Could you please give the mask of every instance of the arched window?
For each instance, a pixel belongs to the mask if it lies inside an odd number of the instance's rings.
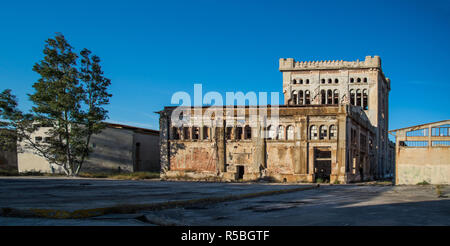
[[[180,135],[179,128],[175,127],[172,127],[172,139],[174,140],[178,140],[180,139]]]
[[[332,90],[330,89],[328,90],[327,91],[327,104],[332,104],[333,102],[332,97],[333,99],[332,94]]]
[[[323,125],[321,125],[320,128],[320,133],[319,138],[322,139],[326,139],[327,137],[327,127]]]
[[[357,78],[357,82],[360,83],[361,82],[361,78]]]
[[[299,82],[299,84],[303,84],[303,79],[300,79]]]
[[[331,125],[330,127],[329,134],[329,138],[332,139],[336,139],[337,137],[337,129],[335,125]]]
[[[368,98],[367,89],[364,89],[363,92],[363,109],[366,110],[368,109]]]
[[[267,138],[270,139],[275,139],[276,134],[276,130],[274,126],[270,125],[269,125],[267,129]]]
[[[308,105],[310,104],[310,94],[309,90],[306,90],[305,93],[305,104]]]
[[[368,81],[368,79],[366,78],[364,78],[363,82],[367,83]]]
[[[292,105],[296,105],[297,103],[297,91],[294,90],[292,93],[292,99],[291,103]]]
[[[289,125],[286,130],[287,141],[288,140],[294,140],[294,127],[291,125]]]
[[[309,79],[306,79],[306,84],[309,84],[310,80],[309,82]]]
[[[190,139],[190,134],[191,128],[188,127],[184,127],[183,130],[183,139]]]
[[[335,82],[336,84],[340,82],[339,81],[336,77]]]
[[[206,140],[210,138],[209,133],[209,127],[207,126],[203,126],[203,139]]]
[[[234,128],[230,127],[226,127],[226,138],[227,140],[231,140],[232,133],[232,129]]]
[[[331,84],[332,83],[332,79],[328,79],[328,83]]]
[[[278,125],[277,135],[277,139],[280,140],[284,140],[284,136],[285,132],[284,126],[280,125],[279,127]]]
[[[339,92],[336,88],[333,93],[333,101],[335,102],[332,102],[336,105],[340,104],[339,103]]]
[[[326,104],[326,91],[325,90],[321,90],[321,102],[322,106],[324,104]]]
[[[361,91],[359,88],[356,92],[356,106],[361,106]]]
[[[236,130],[235,135],[235,139],[238,140],[242,139],[243,132],[243,128],[239,126],[237,126],[235,130]]]
[[[351,105],[355,105],[355,93],[353,89],[351,90],[350,91],[350,103]]]
[[[193,127],[192,130],[192,139],[199,139],[200,130],[199,127]]]
[[[324,84],[325,84],[325,79],[321,79],[321,83]]]
[[[304,101],[304,97],[303,92],[301,89],[298,93],[299,93],[299,104],[302,105],[303,105]]]
[[[293,84],[296,84],[297,82],[295,78],[293,81]]]
[[[312,125],[310,129],[310,139],[312,140],[316,140],[318,139],[318,135],[317,126],[313,125]]]
[[[350,83],[354,83],[354,78],[350,78]]]
[[[252,134],[251,127],[247,125],[246,125],[244,129],[244,138],[246,139],[250,139],[252,138]]]

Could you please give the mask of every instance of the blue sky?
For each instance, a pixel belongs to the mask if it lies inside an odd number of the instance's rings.
[[[79,1],[5,1],[0,4],[0,89],[11,88],[18,97],[23,110],[31,107],[26,94],[32,92],[32,85],[39,77],[32,69],[33,64],[43,58],[44,41],[58,32],[62,32],[77,51],[87,47],[101,58],[105,75],[112,80],[111,92],[113,97],[109,106],[110,121],[155,129],[159,128],[157,111],[170,104],[171,95],[177,91],[193,92],[193,83],[203,83],[203,91],[218,91],[224,95],[228,91],[277,91],[282,92],[282,76],[278,69],[278,59],[291,57],[297,60],[363,60],[366,55],[379,55],[382,59],[383,72],[391,79],[390,108],[390,129],[449,119],[450,59],[450,1],[279,1]]]

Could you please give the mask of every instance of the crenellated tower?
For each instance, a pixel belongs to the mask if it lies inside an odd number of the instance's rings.
[[[279,61],[279,69],[283,75],[283,84],[284,104],[289,105],[333,105],[350,104],[359,107],[366,115],[373,126],[377,128],[376,145],[379,167],[383,169],[383,164],[387,161],[385,156],[388,146],[388,108],[389,102],[390,80],[383,74],[381,66],[381,60],[379,56],[366,56],[364,60],[348,61],[339,60],[327,61],[296,61],[292,58],[281,58]],[[379,170],[382,176],[385,170]]]

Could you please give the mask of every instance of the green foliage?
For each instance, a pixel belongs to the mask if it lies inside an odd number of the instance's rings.
[[[421,182],[417,183],[417,185],[429,185],[430,183],[424,180]]]
[[[24,147],[33,149],[39,155],[47,159],[50,163],[62,166],[67,175],[77,175],[80,170],[85,159],[91,151],[89,144],[91,135],[99,132],[106,126],[102,123],[107,117],[108,111],[103,107],[109,103],[111,95],[106,91],[110,84],[110,80],[104,77],[100,64],[100,58],[94,55],[87,49],[83,49],[80,53],[81,60],[62,34],[58,34],[53,38],[48,39],[43,52],[45,58],[34,65],[33,70],[39,74],[40,78],[33,85],[34,93],[30,94],[29,98],[33,106],[30,114],[24,114],[17,109],[18,105],[16,98],[12,95],[10,90],[3,91],[0,95],[0,114],[3,121],[2,129],[14,132],[10,138],[14,137],[20,141],[25,142]],[[39,129],[45,129],[45,141],[37,142],[32,137],[32,133]],[[80,61],[80,65],[76,62]]]

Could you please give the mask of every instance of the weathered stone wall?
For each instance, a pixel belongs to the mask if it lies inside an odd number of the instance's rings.
[[[178,141],[176,142],[171,142],[170,145],[170,170],[175,171],[184,171],[203,172],[201,171],[210,172],[215,172],[217,159],[216,158],[216,153],[214,143],[210,141],[205,142],[187,141]]]
[[[337,97],[339,105],[348,104],[357,105],[357,100],[358,90],[361,94],[361,101],[363,101],[363,94],[367,91],[367,109],[363,109],[365,114],[373,126],[377,128],[373,141],[374,148],[379,150],[375,152],[377,165],[375,176],[378,178],[392,177],[393,173],[393,160],[389,157],[388,122],[388,111],[390,84],[390,80],[386,78],[381,68],[381,59],[377,56],[366,56],[364,61],[296,61],[292,58],[280,59],[279,65],[279,69],[283,74],[283,91],[286,105],[306,104],[306,97],[305,93],[308,93],[310,99],[309,104],[314,105],[326,104],[324,105],[335,104],[334,95],[338,95]],[[328,100],[328,93],[332,91],[332,104]],[[321,93],[322,90],[326,92],[324,98]],[[352,93],[354,96],[353,104],[351,98]],[[301,92],[303,100],[300,99]]]
[[[191,134],[198,128],[202,130],[203,124],[195,116],[191,115],[190,121],[196,123],[175,127],[169,120],[174,107],[168,107],[160,112],[161,140],[161,175],[163,179],[181,178],[200,179],[216,178],[220,180],[237,180],[239,173],[239,168],[244,168],[243,180],[253,180],[261,178],[267,178],[278,181],[299,182],[304,181],[313,182],[317,171],[315,149],[322,149],[328,152],[330,156],[325,160],[330,161],[330,182],[337,182],[344,183],[358,180],[361,176],[355,175],[351,176],[351,169],[346,170],[345,166],[348,158],[347,149],[348,123],[368,135],[374,136],[374,130],[364,112],[360,111],[353,112],[354,106],[339,106],[279,107],[279,123],[264,122],[251,127],[252,137],[248,140],[243,135],[237,140],[237,126],[232,127],[229,137],[225,137],[224,128],[208,125],[211,134],[209,138],[204,139],[203,133],[193,139]],[[376,156],[366,154],[365,179],[369,179],[374,176],[373,160]],[[279,133],[272,134],[268,129],[272,126],[276,129],[280,128]],[[315,137],[311,136],[311,130],[315,126],[317,131]],[[318,135],[321,129],[324,129],[324,137]],[[246,109],[246,118],[249,118],[250,109]],[[242,126],[250,125],[250,122],[244,122]],[[264,129],[268,130],[264,138]],[[335,131],[330,135],[333,126]],[[359,165],[359,159],[354,163]],[[182,132],[179,136],[175,132]]]

